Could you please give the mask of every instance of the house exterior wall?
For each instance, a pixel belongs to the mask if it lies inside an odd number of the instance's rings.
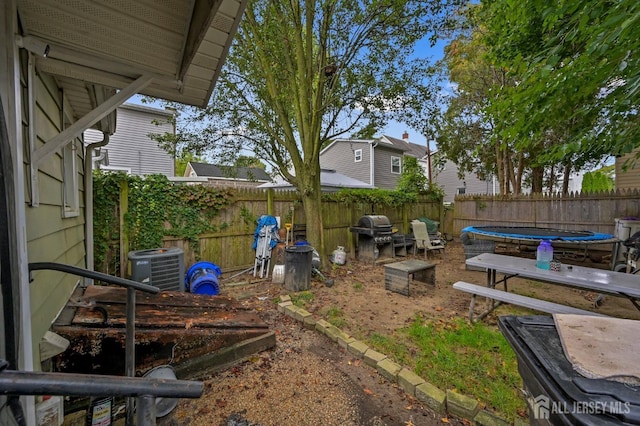
[[[117,109],[117,123],[116,132],[111,136],[108,144],[102,148],[108,150],[109,167],[100,167],[106,169],[112,168],[126,170],[135,175],[162,174],[170,177],[175,176],[175,163],[173,157],[159,146],[155,140],[151,139],[148,135],[153,134],[173,133],[173,125],[167,121],[172,114],[164,110],[129,104],[124,104]],[[85,133],[85,142],[90,143],[102,140],[102,134],[88,129]]]
[[[441,187],[442,187],[445,193],[443,202],[453,202],[455,197],[459,193],[459,189],[464,188],[465,194],[494,194],[492,181],[484,181],[479,179],[474,175],[466,173],[463,179],[458,178],[458,168],[456,164],[449,160],[445,161],[444,168],[440,169],[432,166],[432,171],[433,181]]]
[[[80,267],[85,267],[84,199],[83,188],[83,151],[81,142],[77,138],[75,159],[78,172],[79,208],[78,216],[63,217],[63,158],[60,152],[54,153],[41,163],[38,170],[38,185],[39,203],[37,207],[32,207],[30,185],[25,185],[26,213],[26,234],[28,258],[29,262],[58,262]],[[54,271],[35,271],[32,275],[33,281],[30,286],[33,353],[35,368],[39,368],[39,342],[68,300],[80,278]],[[28,127],[35,124],[37,136],[36,149],[62,130],[61,113],[63,99],[53,77],[38,75],[36,81],[36,103],[35,120],[30,120],[28,113],[28,99],[23,98],[23,141],[26,153],[28,151]],[[27,80],[23,77],[22,82],[23,89],[22,93],[26,93]],[[25,61],[20,61],[24,73],[26,69]],[[26,163],[25,170],[30,170]]]
[[[393,149],[388,149],[380,144],[375,148],[374,169],[374,184],[376,188],[383,189],[387,189],[391,190],[396,189],[402,173],[395,174],[391,173],[391,163],[392,157],[398,157],[401,159],[400,170],[401,172],[404,161],[403,153]]]
[[[624,163],[640,153],[640,149],[637,149],[630,153],[615,159],[615,184],[617,190],[632,189],[636,189],[640,188],[640,163],[636,164],[635,168],[630,168],[625,171],[623,168]]]
[[[363,141],[344,141],[340,142],[335,142],[320,154],[320,167],[324,169],[331,169],[354,179],[371,184],[371,175],[370,170],[371,156],[370,143]],[[362,150],[362,160],[358,162],[354,162],[354,154],[355,150]]]

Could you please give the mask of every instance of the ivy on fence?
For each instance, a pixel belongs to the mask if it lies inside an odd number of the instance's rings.
[[[124,216],[124,230],[129,238],[130,250],[137,250],[162,247],[164,236],[178,237],[188,241],[195,254],[199,252],[199,235],[217,230],[211,219],[232,202],[232,195],[228,190],[198,185],[174,185],[165,175],[152,175],[145,177],[127,175],[123,173],[116,173],[96,171],[94,175],[94,246],[96,265],[101,265],[103,270],[115,271],[119,269],[119,259],[110,252],[110,247],[120,241],[120,187],[124,182],[128,187],[128,209]]]

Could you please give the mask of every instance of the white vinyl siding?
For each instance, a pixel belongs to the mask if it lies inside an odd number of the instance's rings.
[[[109,165],[103,169],[122,170],[129,170],[133,175],[163,174],[170,177],[175,175],[174,159],[170,154],[158,146],[157,142],[149,137],[150,134],[173,133],[173,125],[168,122],[169,113],[163,110],[141,106],[126,104],[117,109],[117,125],[116,132],[111,136],[108,144],[100,149],[108,151]],[[102,133],[90,130],[85,132],[85,142],[90,143],[102,140]]]
[[[443,200],[445,202],[453,202],[456,195],[464,193],[465,194],[491,194],[493,191],[493,186],[491,181],[485,181],[478,179],[475,175],[467,174],[461,180],[458,175],[458,167],[451,161],[447,159],[443,168],[435,167],[432,170],[434,182],[444,190],[445,194]]]

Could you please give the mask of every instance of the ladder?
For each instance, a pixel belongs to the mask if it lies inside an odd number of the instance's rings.
[[[259,232],[256,249],[256,253],[253,276],[256,277],[259,267],[260,271],[259,274],[260,278],[268,277],[271,257],[271,243],[272,233],[271,231],[272,225],[264,225]]]

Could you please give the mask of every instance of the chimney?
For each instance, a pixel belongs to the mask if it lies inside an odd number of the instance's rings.
[[[402,139],[406,142],[408,142],[409,136],[408,132],[406,131],[405,131],[402,136]]]

